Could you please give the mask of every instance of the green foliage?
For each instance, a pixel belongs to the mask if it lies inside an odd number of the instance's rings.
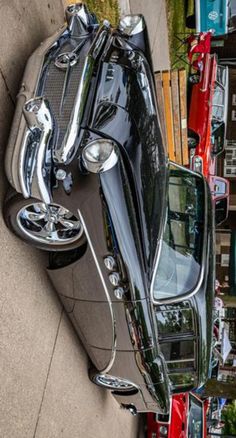
[[[236,401],[234,400],[233,402],[225,407],[222,413],[222,418],[225,422],[225,424],[223,432],[225,434],[229,434],[236,435]]]
[[[167,0],[167,13],[169,41],[170,50],[170,54],[171,64],[176,68],[184,68],[188,70],[188,67],[186,63],[177,59],[176,56],[176,52],[181,53],[184,57],[186,54],[186,46],[179,47],[181,43],[176,37],[182,38],[186,35],[193,31],[186,27],[186,16],[191,14],[193,9],[193,0],[186,1],[186,0]]]
[[[119,20],[119,11],[118,0],[86,0],[86,2],[90,10],[95,13],[99,21],[101,22],[105,19],[109,20],[112,26],[116,26]]]

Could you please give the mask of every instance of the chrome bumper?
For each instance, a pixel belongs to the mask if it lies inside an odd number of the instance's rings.
[[[46,54],[49,50],[66,30],[64,25],[58,32],[41,44],[41,46],[33,53],[28,62],[25,71],[21,88],[17,98],[17,105],[9,138],[5,158],[5,169],[7,177],[10,183],[15,189],[18,192],[23,193],[23,195],[27,197],[26,191],[22,189],[25,177],[22,176],[23,152],[26,147],[29,130],[23,109],[25,108],[26,102],[35,97],[35,90],[36,90]]]
[[[44,42],[33,54],[29,60],[24,74],[22,86],[18,96],[17,105],[9,140],[5,160],[6,174],[11,185],[26,198],[34,197],[46,203],[52,202],[50,178],[53,162],[67,164],[75,150],[75,145],[81,121],[86,103],[86,99],[93,70],[93,64],[103,45],[108,30],[105,26],[97,33],[98,25],[95,19],[83,4],[69,5],[66,11],[67,26],[63,26],[56,34]]]

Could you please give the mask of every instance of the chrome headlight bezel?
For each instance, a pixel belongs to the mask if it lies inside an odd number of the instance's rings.
[[[145,22],[142,15],[139,15],[131,14],[125,16],[120,20],[118,28],[119,28],[120,32],[128,36],[132,36],[137,34],[143,31],[145,27]]]
[[[109,139],[97,139],[87,144],[84,148],[82,152],[82,162],[87,171],[93,173],[101,173],[109,170],[116,165],[119,157],[117,145],[113,141]],[[98,156],[96,159],[96,152]],[[105,152],[105,147],[107,149]]]

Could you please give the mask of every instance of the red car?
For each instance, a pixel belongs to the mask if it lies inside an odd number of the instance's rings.
[[[209,33],[204,44],[204,38],[201,39],[201,44],[195,44],[194,48],[196,60],[194,60],[191,44],[189,47],[189,58],[194,69],[195,73],[190,76],[190,81],[193,83],[191,93],[188,120],[188,142],[190,153],[190,167],[194,170],[203,173],[207,179],[211,175],[215,175],[216,160],[216,156],[222,152],[224,147],[226,128],[228,89],[228,68],[217,64],[216,56],[209,53],[210,48],[209,41]],[[203,52],[197,55],[198,50]]]
[[[189,77],[192,84],[188,121],[188,142],[190,154],[190,168],[195,171],[203,173],[208,181],[212,195],[212,198],[215,206],[216,220],[217,225],[221,224],[228,216],[229,198],[229,183],[226,179],[216,176],[216,164],[217,156],[223,151],[224,147],[226,129],[228,90],[228,68],[217,64],[216,56],[209,54],[211,33],[202,33],[197,36],[193,35],[188,38],[189,49],[188,50],[188,56],[194,73]]]
[[[185,393],[172,396],[171,406],[169,415],[162,415],[150,413],[147,414],[147,438],[160,438],[164,437],[171,438],[207,438],[207,421],[206,423],[207,412],[209,405],[208,400],[203,401],[196,395],[190,392],[191,393]]]

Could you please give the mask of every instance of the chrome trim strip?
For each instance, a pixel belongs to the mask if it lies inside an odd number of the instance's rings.
[[[56,162],[63,163],[67,163],[71,157],[78,133],[84,110],[86,103],[86,99],[88,92],[89,87],[93,72],[95,61],[101,49],[106,37],[107,33],[107,29],[104,25],[98,33],[95,38],[86,57],[85,62],[83,69],[79,86],[75,100],[74,106],[66,133],[62,143],[60,147],[54,151],[54,157]]]
[[[231,28],[229,26],[229,12],[230,2],[225,1],[223,4],[224,7],[225,5],[225,30],[224,28],[225,33],[229,33]]]
[[[108,373],[112,367],[114,363],[116,352],[117,341],[116,332],[116,322],[114,316],[112,304],[109,293],[98,261],[92,242],[90,238],[89,233],[82,215],[80,211],[81,210],[78,210],[78,214],[84,230],[86,237],[88,241],[91,252],[98,272],[104,289],[107,300],[110,310],[112,322],[112,342],[111,357],[110,361],[106,367],[105,369],[99,371],[99,373]]]
[[[195,0],[195,14],[196,26],[196,30],[198,33],[201,32],[201,25],[200,8],[200,0]]]
[[[227,125],[228,114],[228,110],[229,92],[229,70],[228,66],[226,66],[225,71],[226,76],[225,80],[224,91],[224,98],[225,96],[224,105],[224,110],[225,108],[224,115],[224,120],[226,127]],[[226,131],[225,133],[225,138],[226,136]]]
[[[208,198],[207,183],[203,177],[202,177],[204,185],[205,203],[205,217],[204,230],[203,249],[201,269],[197,285],[191,292],[183,294],[175,298],[171,298],[160,300],[155,300],[154,297],[154,290],[153,292],[155,278],[158,266],[161,253],[162,241],[160,242],[155,262],[155,265],[152,277],[150,289],[150,294],[153,304],[160,305],[170,304],[181,302],[185,299],[188,299],[195,295],[199,290],[202,284],[205,270],[206,254],[205,250],[208,239],[207,230],[208,203],[207,200]],[[195,176],[201,177],[201,174],[195,172],[189,169],[187,170]],[[173,164],[176,167],[183,169],[183,166],[177,164],[177,163],[169,161],[169,164]]]
[[[19,160],[18,164],[19,168],[18,172],[19,176],[19,181],[23,197],[25,198],[29,198],[30,195],[27,189],[25,182],[25,176],[24,167],[25,155],[27,148],[27,146],[28,138],[30,134],[30,130],[28,129],[25,134],[24,137],[24,138],[20,152],[19,156]]]

